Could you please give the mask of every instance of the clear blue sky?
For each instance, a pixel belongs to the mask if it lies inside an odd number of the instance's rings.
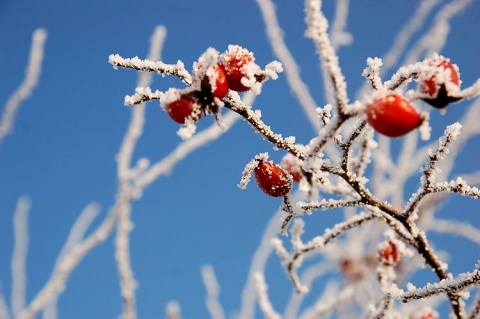
[[[0,0],[0,105],[3,105],[22,80],[28,58],[32,32],[41,26],[49,32],[40,84],[31,98],[23,104],[15,124],[15,130],[0,147],[0,278],[5,293],[9,296],[10,278],[9,262],[12,251],[12,214],[19,196],[28,194],[32,198],[27,298],[31,299],[49,276],[54,262],[73,222],[84,207],[93,200],[101,204],[103,216],[113,203],[116,190],[116,165],[115,158],[131,112],[123,104],[123,97],[134,92],[138,74],[131,70],[114,70],[107,61],[110,54],[117,53],[125,57],[145,57],[149,44],[148,40],[156,25],[164,25],[168,31],[162,59],[169,64],[182,59],[188,67],[210,46],[224,52],[228,44],[238,44],[253,50],[259,64],[264,65],[275,58],[265,36],[264,25],[255,1],[204,0],[116,1]],[[221,139],[201,149],[179,164],[168,177],[161,178],[146,191],[141,201],[134,203],[131,255],[135,276],[140,285],[137,294],[139,318],[163,318],[165,304],[172,299],[179,300],[185,318],[208,318],[204,304],[205,293],[199,268],[206,263],[213,264],[222,290],[220,299],[228,315],[239,309],[241,293],[252,255],[260,239],[263,228],[280,203],[278,199],[267,198],[253,183],[244,191],[237,188],[244,165],[257,153],[268,151],[273,159],[279,160],[284,153],[274,151],[244,122],[240,122]],[[416,1],[366,1],[353,1],[347,30],[354,34],[354,42],[340,51],[340,60],[347,79],[351,99],[363,81],[361,75],[367,57],[381,56],[387,51],[396,32],[415,9]],[[59,310],[60,318],[114,318],[122,311],[111,237],[87,257],[69,280],[66,293],[61,295]],[[256,105],[262,107],[263,119],[283,135],[296,135],[299,142],[307,142],[314,134],[286,83],[285,76],[281,75],[279,80],[266,83]],[[276,1],[286,41],[301,67],[302,75],[318,104],[324,103],[319,67],[312,43],[304,37],[303,1]],[[477,0],[469,9],[453,20],[451,33],[443,53],[460,66],[464,83],[471,84],[480,74],[478,33],[480,29],[480,4]],[[157,102],[150,102],[148,107],[145,133],[138,146],[135,156],[158,160],[181,141],[175,133],[178,127],[161,111]],[[273,276],[278,277],[272,284],[277,306],[289,295],[290,284],[283,273],[277,257],[268,262]],[[435,137],[451,119],[459,116],[463,104],[457,104],[443,117],[436,113],[432,115]],[[479,166],[475,145],[465,151],[459,171],[471,172]],[[461,201],[465,206],[459,217],[479,224],[478,203]],[[165,90],[171,85],[182,86],[180,81],[156,76],[151,88]],[[330,225],[326,212],[307,217],[319,226],[310,235]],[[333,16],[330,2],[324,5],[328,17]],[[469,265],[480,256],[470,254],[466,261]],[[206,118],[204,123],[210,124],[213,118]],[[479,249],[470,244],[470,252]]]

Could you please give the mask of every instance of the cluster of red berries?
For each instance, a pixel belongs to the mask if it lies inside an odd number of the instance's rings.
[[[255,62],[255,58],[251,52],[239,46],[229,46],[228,50],[219,56],[215,50],[211,49],[207,50],[206,54],[202,55],[197,63],[194,64],[192,75],[192,88],[184,91],[178,90],[167,99],[164,104],[164,108],[168,115],[176,122],[180,124],[184,124],[188,118],[195,122],[205,113],[208,106],[214,104],[214,99],[223,99],[228,93],[230,89],[239,92],[244,92],[250,90],[251,84],[258,80],[260,76],[256,74],[260,68]]]
[[[407,99],[397,93],[390,92],[379,95],[366,105],[367,121],[375,130],[384,135],[391,137],[398,137],[406,134],[420,126],[424,120]],[[292,154],[286,154],[282,160],[281,165],[274,164],[270,162],[261,161],[254,171],[255,180],[262,191],[272,197],[281,197],[290,193],[292,186],[292,181],[300,182],[303,177],[307,175],[301,166],[301,161]],[[442,108],[451,102],[456,101],[448,92],[451,85],[459,86],[459,79],[458,68],[443,57],[437,57],[423,62],[430,66],[438,67],[433,73],[431,68],[426,68],[430,71],[418,76],[419,82],[419,91],[424,95],[422,99],[434,107]],[[241,81],[245,76],[243,66],[254,61],[250,54],[246,56],[236,54],[222,54],[222,63],[218,63],[214,68],[216,84],[212,90],[212,77],[205,81],[204,72],[198,78],[201,82],[202,92],[212,92],[213,96],[223,98],[228,90],[223,88],[224,83],[231,89],[241,92],[250,89]],[[385,265],[393,265],[397,263],[399,256],[397,248],[390,240],[383,247],[379,257]]]
[[[374,99],[366,105],[367,122],[378,132],[389,137],[398,137],[406,134],[419,127],[423,121],[422,117],[407,99],[398,94],[389,92]],[[436,73],[427,73],[419,75],[419,90],[424,96],[420,99],[437,108],[443,108],[452,102],[458,101],[460,98],[451,95],[449,90],[452,86],[459,87],[460,82],[459,78],[458,67],[452,64],[446,59],[442,57],[437,57],[426,61],[427,65],[436,68]]]

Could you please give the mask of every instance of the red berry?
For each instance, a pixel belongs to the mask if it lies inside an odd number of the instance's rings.
[[[439,318],[439,314],[434,310],[427,308],[426,309],[422,309],[415,314],[417,315],[411,316],[415,319],[437,319]]]
[[[222,54],[222,62],[224,66],[229,86],[233,90],[239,92],[244,92],[250,90],[250,88],[242,84],[241,80],[245,77],[250,73],[251,69],[258,67],[254,62],[254,58],[252,53],[247,50],[242,48],[238,46],[230,46],[228,51]]]
[[[165,105],[165,109],[168,115],[176,122],[180,124],[184,124],[186,120],[192,113],[194,109],[196,104],[194,100],[188,96],[182,95],[180,98]]]
[[[292,185],[291,181],[288,175],[280,166],[273,164],[269,162],[261,162],[254,170],[254,176],[257,183],[260,189],[268,195],[274,197],[281,197],[287,195],[291,191]]]
[[[364,276],[364,270],[359,263],[359,262],[348,258],[346,259],[341,260],[340,265],[340,270],[345,277],[349,280],[353,281],[357,281],[363,278]]]
[[[429,65],[438,67],[439,72],[444,71],[449,71],[449,78],[437,79],[437,76],[434,74],[427,78],[422,80],[420,84],[420,91],[425,94],[430,96],[433,98],[423,98],[423,100],[433,106],[438,108],[442,108],[446,107],[449,103],[454,102],[459,100],[459,97],[450,96],[447,88],[446,83],[455,84],[453,85],[459,86],[460,82],[459,78],[459,74],[455,66],[442,57],[429,61]]]
[[[399,253],[397,247],[393,242],[389,241],[384,243],[380,249],[379,256],[380,260],[384,265],[388,266],[392,266],[398,263],[399,259]]]
[[[448,70],[450,71],[450,82],[458,86],[459,84],[459,76],[457,71],[455,67],[448,61],[444,59],[439,60],[430,62],[429,65],[433,66],[437,66],[439,69]],[[435,75],[433,75],[422,82],[420,88],[421,92],[433,96],[437,93],[438,89]],[[440,86],[445,84],[443,83],[439,83]]]
[[[202,68],[202,64],[199,63],[196,70],[193,75],[193,82],[200,81],[202,91],[212,92],[213,96],[222,99],[226,96],[229,90],[229,87],[224,67],[222,64],[218,63],[213,66],[210,71],[208,68],[206,71],[200,72]],[[213,74],[211,74],[213,70]],[[214,82],[212,81],[214,78]]]
[[[366,106],[366,111],[368,123],[377,131],[382,134],[391,137],[398,137],[408,133],[421,125],[423,120],[412,105],[404,98],[396,94],[390,93],[374,100]]]
[[[292,176],[293,181],[298,182],[300,182],[301,178],[302,178],[303,174],[301,167],[300,167],[298,158],[293,155],[289,153],[282,158],[281,165],[281,167]]]
[[[220,99],[223,99],[227,94],[229,90],[229,87],[224,67],[222,64],[218,63],[217,64],[214,68],[215,70],[215,76],[216,80],[215,85],[215,89],[213,93],[214,96]]]

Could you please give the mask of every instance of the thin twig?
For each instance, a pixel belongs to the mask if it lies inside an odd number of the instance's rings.
[[[26,72],[26,76],[20,85],[6,103],[0,122],[0,145],[1,145],[6,136],[13,130],[13,124],[17,113],[23,101],[29,98],[37,85],[41,72],[41,66],[44,55],[44,48],[47,36],[47,31],[41,28],[36,30],[33,34],[29,60]]]

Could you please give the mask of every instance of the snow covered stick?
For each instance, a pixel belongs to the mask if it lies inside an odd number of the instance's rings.
[[[72,252],[76,245],[80,244],[84,238],[86,232],[91,224],[98,215],[100,211],[99,205],[95,203],[89,203],[81,213],[71,228],[67,239],[60,253],[57,258],[51,277],[53,277],[59,269],[65,257]],[[45,306],[43,313],[43,319],[57,319],[57,309],[58,295],[52,297],[51,301]]]
[[[181,319],[181,311],[180,304],[176,301],[169,301],[167,305],[165,311],[166,315],[166,319]]]
[[[378,76],[381,77],[393,67],[397,64],[400,57],[406,50],[409,41],[416,32],[421,28],[427,17],[435,6],[439,3],[439,0],[422,0],[418,6],[418,8],[411,16],[411,17],[404,26],[398,33],[393,43],[387,53],[380,59],[382,62],[382,68],[379,69]],[[367,91],[368,83],[364,83],[364,84],[357,94],[358,97],[365,95]]]
[[[439,145],[435,153],[430,152],[429,156],[429,160],[422,172],[423,174],[421,189],[411,198],[409,207],[406,210],[406,216],[414,216],[418,206],[423,198],[429,194],[435,191],[434,185],[436,176],[436,172],[435,171],[439,161],[443,159],[449,152],[449,147],[456,139],[460,133],[461,125],[457,123],[450,126],[445,130],[445,134],[439,141]]]
[[[245,286],[242,293],[242,300],[239,318],[244,319],[253,318],[255,315],[255,300],[256,296],[255,291],[255,273],[264,273],[267,261],[273,250],[271,243],[271,240],[278,234],[278,230],[280,226],[280,220],[284,213],[283,209],[278,209],[269,220],[265,228],[259,245],[253,255]],[[304,194],[299,193],[295,194],[295,198],[302,198]]]
[[[305,6],[307,29],[306,36],[312,39],[320,56],[321,62],[324,68],[328,71],[333,85],[335,98],[340,116],[346,115],[347,111],[347,106],[348,100],[345,80],[340,68],[338,58],[332,45],[327,31],[328,27],[328,22],[321,10],[321,0],[305,0]]]
[[[258,302],[259,306],[262,311],[265,318],[270,319],[281,319],[280,315],[275,311],[269,299],[268,292],[268,287],[265,281],[265,279],[262,273],[256,273],[254,276],[256,283],[257,292],[258,298]]]
[[[480,315],[480,294],[477,294],[477,295],[469,312],[468,319],[475,319],[479,317]]]
[[[142,136],[145,119],[145,105],[141,104],[134,108],[132,112],[132,117],[117,158],[118,166],[118,180],[119,184],[117,197],[118,199],[118,216],[117,233],[115,241],[116,254],[115,255],[118,267],[123,304],[124,316],[125,319],[136,319],[135,290],[137,285],[133,276],[130,260],[130,251],[129,234],[132,229],[131,212],[131,203],[132,197],[130,193],[129,178],[129,172],[131,165],[131,161],[138,139]],[[159,60],[162,48],[166,35],[166,29],[160,25],[155,30],[151,38],[150,51],[148,55],[148,60]],[[152,73],[141,73],[138,82],[138,86],[148,86],[152,78]],[[134,61],[136,66],[141,65],[141,61]]]
[[[331,269],[336,265],[329,261],[321,261],[318,263],[316,263],[304,270],[300,279],[300,280],[305,286],[310,287],[316,279],[318,279],[327,273]],[[299,294],[293,289],[283,314],[283,318],[302,318],[298,314],[303,301],[307,295],[305,294]],[[325,300],[320,301],[319,299],[318,304],[327,305]],[[308,313],[311,308],[304,311]],[[324,291],[329,293],[328,288]],[[315,304],[312,308],[316,308]],[[334,292],[331,296],[336,294]],[[352,291],[354,290],[348,289]]]
[[[450,29],[450,21],[457,15],[464,11],[470,4],[475,2],[471,0],[456,0],[444,5],[437,13],[429,30],[423,34],[416,44],[408,53],[403,63],[404,64],[410,64],[421,59],[422,54],[428,57],[434,53],[441,52],[446,42]]]
[[[248,121],[250,125],[256,129],[256,131],[272,143],[278,147],[287,151],[301,158],[305,158],[306,156],[303,152],[293,145],[295,139],[290,137],[284,138],[279,134],[274,133],[269,126],[266,125],[261,119],[261,113],[253,111],[250,107],[246,106],[239,98],[238,95],[230,94],[225,102],[225,106],[235,112],[242,116],[244,119]]]
[[[10,316],[7,305],[4,298],[3,291],[1,291],[1,286],[0,288],[0,318],[9,319],[10,319]]]
[[[113,207],[110,211],[108,215],[92,234],[79,243],[66,254],[54,275],[49,279],[28,305],[25,310],[19,314],[18,319],[30,319],[35,318],[36,314],[42,309],[65,288],[65,284],[73,271],[81,261],[92,249],[105,240],[109,236],[113,229],[116,221],[117,216],[116,207]]]
[[[7,102],[0,120],[0,145],[1,145],[6,136],[12,131],[15,118],[19,108],[20,108],[22,102],[30,97],[38,82],[41,72],[41,64],[43,60],[44,52],[44,48],[47,36],[47,31],[41,28],[36,30],[33,34],[29,63],[27,67],[25,79],[23,81]]]
[[[293,284],[297,292],[305,292],[308,288],[300,283],[296,270],[300,266],[304,256],[322,248],[329,243],[349,230],[362,224],[376,217],[373,213],[362,214],[355,216],[344,222],[337,224],[331,229],[326,230],[323,236],[317,236],[308,243],[294,246],[294,250],[292,254],[290,254],[281,246],[281,242],[277,240],[273,241],[272,246],[273,244],[278,254],[283,260],[287,273]]]
[[[12,305],[11,307],[13,316],[16,317],[25,309],[27,280],[26,273],[26,263],[28,248],[29,237],[28,234],[28,217],[31,205],[31,200],[27,197],[22,197],[18,200],[14,215],[14,230],[15,242],[11,265],[12,275],[12,295],[11,299]]]
[[[479,229],[470,223],[436,218],[428,224],[427,230],[435,232],[452,234],[458,236],[462,237],[469,240],[478,245],[480,245],[480,229]]]
[[[262,14],[266,27],[267,36],[276,55],[280,60],[284,67],[288,83],[301,105],[315,131],[319,132],[321,128],[320,122],[318,121],[315,110],[317,105],[311,95],[307,86],[302,80],[300,76],[300,71],[296,62],[283,39],[283,35],[277,17],[276,17],[274,5],[271,0],[256,0]]]
[[[308,308],[302,312],[300,316],[297,317],[300,319],[304,319],[321,318],[330,314],[336,310],[338,310],[341,306],[346,304],[354,297],[355,291],[353,287],[349,285],[341,288],[337,287],[336,283],[334,281],[327,283],[326,287],[321,295],[312,307]]]
[[[392,292],[392,297],[406,303],[413,300],[424,299],[433,295],[441,294],[445,293],[452,294],[459,292],[471,286],[476,286],[480,285],[480,270],[477,269],[472,272],[460,274],[457,278],[449,279],[445,279],[437,283],[429,284],[424,287],[415,289],[402,293],[398,293]]]
[[[144,189],[158,178],[163,175],[167,174],[172,171],[176,164],[177,164],[184,158],[196,150],[210,142],[220,137],[227,130],[222,130],[215,122],[212,125],[204,130],[199,132],[189,139],[178,145],[172,152],[156,163],[153,164],[147,169],[135,178],[134,188],[132,189],[133,195],[137,198],[142,194]],[[241,117],[234,112],[230,112],[222,118],[222,123],[228,128],[232,127]],[[247,95],[249,96],[253,98],[253,95]]]
[[[179,61],[175,64],[168,64],[161,62],[153,62],[159,60],[153,56],[149,56],[149,58],[142,60],[137,57],[131,58],[124,58],[117,54],[111,54],[109,57],[109,63],[113,65],[114,68],[122,67],[123,68],[134,69],[139,71],[154,72],[161,74],[166,74],[175,76],[181,79],[185,84],[191,84],[191,77],[189,72],[185,68],[183,62]]]
[[[207,297],[206,302],[210,315],[212,319],[225,319],[224,312],[221,305],[219,301],[220,289],[213,267],[210,265],[204,265],[201,270],[202,276],[203,281],[207,291]]]

